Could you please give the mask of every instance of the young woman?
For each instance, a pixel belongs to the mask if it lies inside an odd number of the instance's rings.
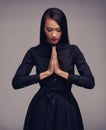
[[[80,87],[83,87],[87,89],[92,89],[95,84],[94,78],[90,69],[83,55],[78,46],[70,44],[69,41],[68,35],[67,22],[66,17],[62,10],[55,8],[48,8],[44,13],[41,20],[40,37],[40,44],[35,47],[31,47],[27,52],[22,61],[12,81],[12,86],[13,84],[14,89],[18,89],[29,86],[33,84],[40,83],[40,88],[33,98],[29,106],[24,125],[24,130],[84,130],[81,116],[79,108],[77,103],[71,91],[72,83]],[[33,66],[36,66],[36,75],[30,75]],[[79,74],[80,75],[76,75],[74,71],[75,64],[78,70]]]

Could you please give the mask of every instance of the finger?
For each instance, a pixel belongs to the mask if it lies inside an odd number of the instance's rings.
[[[54,49],[54,55],[57,60],[57,52],[55,47]]]
[[[56,57],[55,47],[53,45],[52,49],[52,53],[51,56],[54,60]]]

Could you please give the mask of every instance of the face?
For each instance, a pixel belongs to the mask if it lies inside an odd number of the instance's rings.
[[[47,38],[47,41],[53,45],[59,44],[57,43],[59,42],[61,38],[62,32],[60,27],[56,21],[50,18],[47,18],[45,22],[44,31]]]

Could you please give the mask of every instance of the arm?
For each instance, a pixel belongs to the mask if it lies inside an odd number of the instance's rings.
[[[84,88],[92,89],[95,85],[95,81],[91,71],[84,57],[84,56],[80,50],[77,46],[74,46],[74,61],[78,70],[79,74],[80,75],[70,74],[69,73],[68,79],[69,83],[71,81],[75,84],[79,86],[86,87]]]
[[[24,57],[21,64],[20,65],[17,70],[14,77],[13,77],[12,81],[12,85],[14,89],[18,89],[31,85],[39,82],[40,78],[39,79],[39,74],[31,75],[29,75],[31,71],[34,64],[33,63],[33,58],[31,53],[30,50],[29,50]]]
[[[31,51],[29,50],[24,57],[22,61],[22,62],[17,70],[15,75],[13,79],[12,80],[12,85],[14,89],[18,89],[34,84],[38,83],[39,81],[44,79],[48,77],[53,74],[53,62],[52,57],[53,53],[51,53],[51,57],[49,65],[47,70],[38,74],[32,75],[30,75],[30,71],[31,73],[32,68],[34,65],[33,61],[33,57]]]
[[[70,82],[72,83],[72,82],[76,85],[86,87],[84,88],[92,89],[94,87],[95,83],[94,78],[91,71],[90,70],[90,69],[82,53],[77,46],[73,46],[75,47],[74,53],[75,57],[74,55],[74,61],[77,67],[79,74],[79,75],[69,73],[64,71],[60,69],[58,61],[56,49],[54,49],[54,70],[56,74],[64,78]]]

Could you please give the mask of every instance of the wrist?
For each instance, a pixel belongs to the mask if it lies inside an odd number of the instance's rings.
[[[53,74],[53,72],[49,70],[47,70],[46,73],[47,76],[49,76]]]
[[[55,69],[55,73],[60,76],[62,72],[62,70],[61,69],[57,69],[56,71]]]
[[[56,74],[59,76],[63,77],[63,78],[68,80],[68,76],[69,76],[68,72],[62,71],[64,70],[59,69]]]
[[[52,74],[48,69],[47,71],[41,72],[40,75],[40,80],[42,80],[48,77]]]

